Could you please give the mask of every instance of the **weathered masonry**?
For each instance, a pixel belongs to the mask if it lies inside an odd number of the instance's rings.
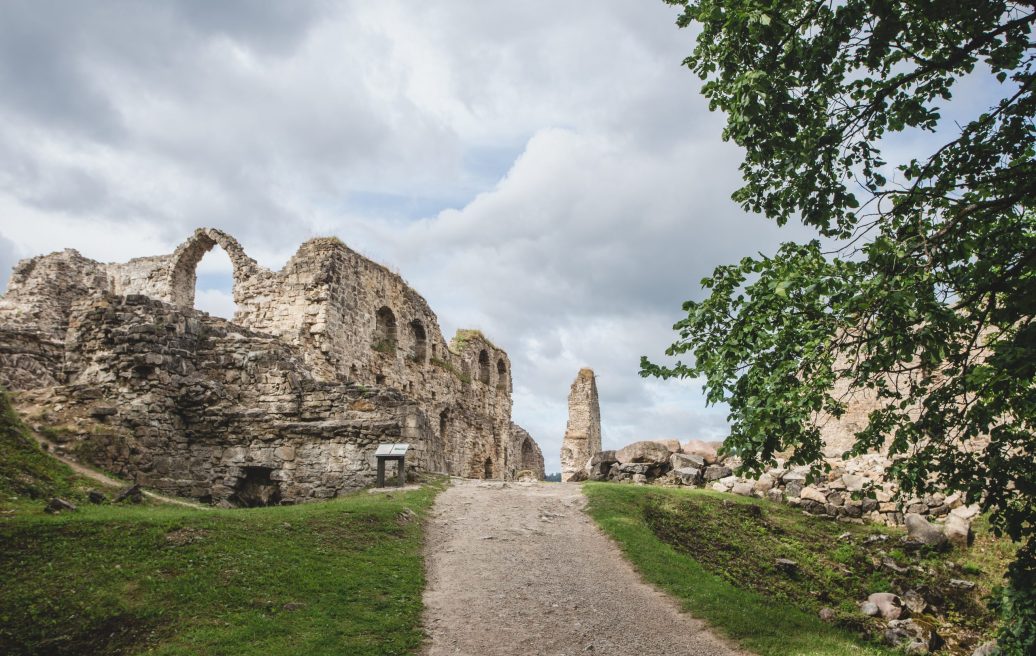
[[[260,267],[230,235],[214,229],[199,229],[171,254],[105,265],[68,250],[22,261],[15,268],[6,294],[0,298],[0,385],[17,392],[16,405],[67,450],[82,459],[169,492],[238,505],[324,498],[373,482],[377,442],[406,441],[415,447],[408,461],[417,470],[480,478],[507,479],[526,469],[543,476],[542,454],[530,435],[511,422],[511,365],[507,354],[476,331],[461,331],[447,344],[429,304],[396,274],[352,251],[336,238],[320,238],[305,242],[280,272]],[[216,245],[226,251],[233,265],[234,320],[226,321],[193,309],[197,264]]]

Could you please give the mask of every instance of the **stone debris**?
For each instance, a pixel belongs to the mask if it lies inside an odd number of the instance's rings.
[[[52,514],[57,514],[63,512],[73,512],[77,510],[76,506],[70,502],[59,497],[55,497],[50,499],[45,508],[45,511]]]
[[[871,594],[866,601],[877,607],[880,614],[885,620],[894,620],[905,617],[909,614],[900,597],[894,594],[885,592]]]

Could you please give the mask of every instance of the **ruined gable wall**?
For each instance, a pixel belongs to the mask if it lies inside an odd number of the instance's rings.
[[[110,290],[110,283],[104,265],[84,257],[71,248],[63,251],[20,261],[13,270],[6,292],[0,300],[0,326],[7,328],[32,329],[46,334],[56,339],[63,339],[71,306],[81,298],[90,294]]]
[[[70,426],[68,449],[90,462],[170,493],[233,503],[249,471],[262,470],[276,483],[281,500],[327,498],[374,482],[374,451],[380,441],[408,441],[416,447],[408,459],[411,467],[433,472],[445,466],[442,446],[419,408],[396,391],[317,381],[304,368],[302,352],[278,339],[248,331],[223,320],[140,296],[118,297],[106,294],[79,304],[70,321],[66,385],[19,396],[19,407],[31,406],[29,415]]]

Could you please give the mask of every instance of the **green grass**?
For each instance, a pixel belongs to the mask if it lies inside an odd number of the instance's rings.
[[[874,526],[860,526],[805,516],[797,510],[764,501],[705,491],[590,483],[583,485],[589,500],[588,512],[615,541],[647,580],[677,597],[688,611],[703,619],[740,644],[761,655],[896,654],[867,638],[880,635],[881,624],[858,613],[856,604],[872,592],[916,589],[942,606],[954,625],[940,625],[940,633],[951,639],[946,653],[964,653],[965,645],[991,633],[996,621],[979,599],[996,583],[1010,555],[1010,547],[981,533],[975,547],[985,546],[981,562],[970,566],[979,573],[976,591],[947,591],[944,584],[948,578],[976,579],[957,564],[960,553],[921,552],[909,555],[897,550],[899,533]],[[798,570],[789,576],[774,565],[778,557],[797,561]],[[883,558],[891,558],[899,566],[924,568],[900,574],[880,564]],[[821,622],[817,611],[826,606],[836,611],[833,623]],[[892,532],[889,541],[864,544],[867,535]],[[943,619],[924,616],[920,620],[939,624]]]
[[[79,477],[67,466],[43,451],[12,407],[6,394],[0,391],[0,509],[9,509],[58,496],[77,502],[85,499],[85,490],[99,486]]]
[[[87,506],[74,513],[51,516],[30,513],[0,519],[0,569],[6,576],[0,591],[0,653],[9,654],[256,654],[405,654],[421,645],[420,618],[424,577],[421,549],[423,518],[441,484],[414,491],[374,494],[363,492],[324,503],[241,510],[196,510],[167,507]]]

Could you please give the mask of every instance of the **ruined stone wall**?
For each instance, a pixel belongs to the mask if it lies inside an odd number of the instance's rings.
[[[531,472],[539,480],[543,480],[546,476],[543,456],[539,446],[527,431],[516,424],[512,423],[510,434],[511,438],[508,448],[508,457],[509,467],[505,478],[514,479],[520,472]]]
[[[601,451],[601,426],[599,402],[594,373],[591,369],[585,368],[580,370],[571,387],[568,403],[569,411],[569,418],[562,445],[561,454],[562,481],[580,480],[580,474],[585,474],[587,465],[591,457]]]
[[[523,453],[513,447],[524,437],[512,433],[510,361],[505,353],[476,331],[460,331],[448,345],[428,304],[396,274],[349,249],[339,239],[323,238],[306,241],[280,272],[269,271],[250,259],[233,237],[215,229],[199,229],[172,254],[132,259],[127,263],[99,264],[70,251],[34,258],[18,264],[8,293],[0,302],[0,383],[12,389],[30,389],[66,383],[71,403],[95,386],[120,404],[126,395],[141,391],[113,384],[125,371],[112,380],[98,379],[95,374],[113,375],[111,367],[125,362],[121,357],[106,365],[111,349],[68,328],[75,304],[102,303],[151,308],[157,327],[175,311],[209,326],[207,315],[192,312],[197,264],[216,245],[227,251],[233,266],[235,318],[225,334],[208,339],[204,354],[258,340],[290,348],[297,377],[353,390],[393,388],[415,413],[407,420],[409,429],[427,431],[422,444],[440,443],[442,452],[417,459],[430,470],[477,478],[512,478]],[[173,419],[165,432],[218,436],[216,416],[236,417],[237,410],[219,403],[197,431]],[[256,399],[239,387],[235,393],[239,403],[259,402],[264,412],[275,418],[284,390]],[[163,387],[158,393],[167,414],[192,405],[190,397]],[[106,329],[118,333],[122,328],[111,327],[127,321],[143,335],[151,330],[123,312],[116,312],[117,321]],[[106,466],[122,471],[133,468],[112,459]],[[159,449],[159,440],[147,438],[146,450]],[[148,434],[145,422],[132,429]],[[148,405],[146,400],[133,397],[133,402]],[[169,450],[188,446],[174,442]]]
[[[14,268],[5,294],[0,299],[0,327],[34,331],[47,334],[56,339],[63,339],[71,306],[77,300],[90,294],[109,291],[111,284],[104,265],[84,257],[71,248],[63,251],[20,261]]]
[[[61,425],[66,449],[86,461],[166,492],[208,500],[248,505],[245,488],[259,484],[275,491],[277,500],[296,501],[329,497],[373,483],[375,462],[373,454],[379,441],[407,441],[415,447],[407,456],[411,468],[438,472],[446,468],[443,446],[418,407],[397,391],[315,380],[305,368],[301,351],[281,340],[244,329],[221,319],[139,296],[118,297],[111,294],[92,297],[76,305],[70,319],[63,385],[21,394],[16,401],[32,421]]]

